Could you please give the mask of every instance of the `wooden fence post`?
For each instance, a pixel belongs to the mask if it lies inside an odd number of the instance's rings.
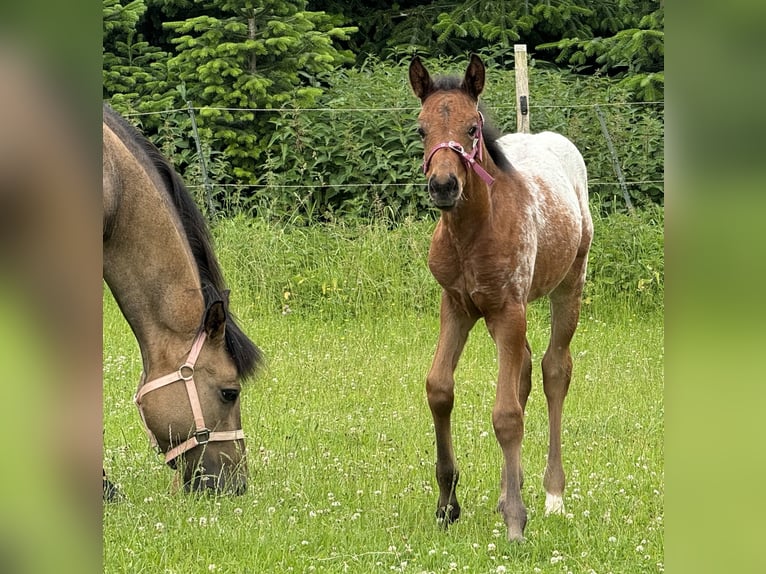
[[[517,126],[517,132],[522,133],[529,133],[530,129],[529,114],[529,95],[526,44],[515,44],[514,51],[516,94]]]

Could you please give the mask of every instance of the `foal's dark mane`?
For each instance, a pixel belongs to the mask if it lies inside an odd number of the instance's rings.
[[[104,121],[116,134],[136,157],[149,170],[153,167],[163,184],[163,189],[179,216],[199,272],[206,309],[214,302],[223,300],[228,307],[228,292],[220,266],[215,256],[210,233],[204,217],[188,192],[181,178],[170,163],[154,145],[134,127],[108,105],[104,103]],[[244,333],[238,325],[232,313],[227,309],[227,316],[225,332],[225,344],[240,377],[246,379],[254,373],[262,359],[260,350]]]
[[[483,140],[486,148],[492,159],[498,168],[505,172],[509,172],[513,171],[512,166],[496,141],[496,140],[504,134],[495,126],[487,122],[487,114],[484,106],[480,102],[479,109],[485,119],[485,123],[482,129]],[[429,95],[439,91],[451,91],[453,90],[462,91],[463,78],[458,76],[438,76],[433,79],[433,88]]]

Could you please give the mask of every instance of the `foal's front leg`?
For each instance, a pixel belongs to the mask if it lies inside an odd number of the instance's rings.
[[[436,351],[431,368],[427,376],[426,387],[429,406],[433,417],[436,442],[436,476],[439,489],[439,499],[436,513],[437,519],[446,527],[460,517],[460,508],[455,491],[459,476],[453,450],[451,431],[451,415],[454,399],[454,372],[470,331],[477,319],[465,314],[446,293],[442,293],[439,337]]]

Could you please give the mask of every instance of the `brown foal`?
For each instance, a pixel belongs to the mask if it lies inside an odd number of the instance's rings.
[[[437,519],[446,526],[461,516],[456,491],[459,476],[452,444],[450,419],[454,401],[454,373],[469,333],[479,318],[483,317],[497,348],[499,368],[492,422],[504,458],[498,509],[505,521],[509,541],[522,540],[527,516],[520,492],[523,480],[521,458],[525,406],[531,389],[531,351],[526,335],[526,304],[542,296],[549,296],[552,322],[550,342],[542,360],[543,384],[548,407],[550,440],[544,480],[546,513],[562,513],[565,478],[561,456],[561,425],[563,405],[571,380],[572,362],[569,346],[577,325],[593,228],[588,206],[587,173],[581,154],[567,138],[553,133],[507,135],[498,139],[487,137],[477,102],[485,84],[485,66],[477,55],[472,55],[464,77],[431,77],[417,56],[408,68],[411,87],[423,106],[418,119],[425,150],[424,166],[430,198],[442,213],[433,236],[428,261],[433,275],[442,287],[439,339],[426,387],[436,435],[436,476],[439,488]]]

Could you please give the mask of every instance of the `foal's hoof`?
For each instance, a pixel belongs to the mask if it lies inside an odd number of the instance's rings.
[[[507,540],[512,543],[516,542],[521,543],[525,542],[524,532],[527,522],[527,514],[523,504],[512,508],[502,496],[498,502],[497,509],[502,516],[507,527]]]
[[[560,495],[554,495],[550,493],[546,493],[545,508],[545,514],[546,516],[554,514],[562,515],[566,513],[565,512],[563,497]]]
[[[526,516],[524,516],[520,523],[515,523],[507,524],[507,538],[508,542],[513,543],[522,543],[526,542],[526,538],[524,536],[524,532],[526,525]]]
[[[459,519],[461,511],[460,506],[456,501],[454,504],[450,504],[445,507],[439,507],[436,512],[437,523],[446,529],[450,524],[455,522]]]

